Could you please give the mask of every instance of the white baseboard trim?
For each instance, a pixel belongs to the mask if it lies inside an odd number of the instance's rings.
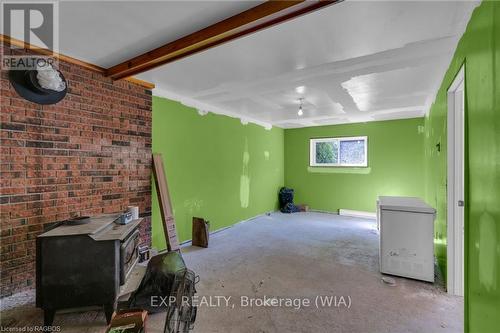
[[[339,215],[338,212],[327,211],[325,210],[310,209],[309,212],[313,212],[320,213],[328,214]]]
[[[269,216],[273,213],[277,212],[279,211],[269,211],[249,218],[245,220],[240,221],[233,224],[232,226],[239,224],[248,222],[255,219],[265,216]]]
[[[360,211],[344,209],[339,209],[339,215],[344,216],[355,217],[372,219],[376,219],[376,213],[368,212],[364,211]]]

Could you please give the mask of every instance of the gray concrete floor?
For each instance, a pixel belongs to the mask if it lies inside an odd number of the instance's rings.
[[[240,224],[211,236],[209,248],[205,249],[187,246],[183,250],[183,255],[189,268],[200,275],[201,280],[197,287],[200,305],[194,331],[200,333],[223,332],[407,332],[463,332],[463,298],[448,296],[439,285],[402,278],[395,277],[396,285],[390,286],[381,281],[382,276],[378,270],[378,235],[374,221],[310,212],[286,215],[277,213]],[[1,326],[20,327],[28,325],[42,325],[42,312],[33,305],[33,291],[2,299]],[[102,332],[106,326],[102,311],[90,311],[85,313],[57,314],[54,325],[61,325],[62,332]],[[162,332],[164,314],[149,315],[147,322],[148,332]],[[245,297],[259,301],[267,297],[282,301],[282,306],[245,306]],[[317,296],[331,296],[332,306],[315,306]],[[297,310],[285,303],[289,299],[304,302],[311,301],[309,305]],[[231,297],[226,307],[223,300],[218,307],[216,296]]]

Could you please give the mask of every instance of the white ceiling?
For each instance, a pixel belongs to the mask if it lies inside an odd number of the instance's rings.
[[[153,1],[131,0],[125,1],[86,1],[62,0],[59,5],[60,42],[60,53],[80,59],[107,68],[162,45],[208,26],[257,5],[263,1],[252,0],[248,1]]]
[[[136,77],[156,84],[155,94],[171,98],[198,109],[233,116],[268,127],[272,125],[286,128],[416,117],[423,116],[432,101],[460,37],[478,1],[445,2],[429,1],[347,1],[340,3],[141,74]],[[61,2],[61,17],[60,49],[62,53],[108,68],[122,61],[256,5],[257,1],[200,1],[112,2]],[[304,116],[297,116],[298,100],[304,98]]]

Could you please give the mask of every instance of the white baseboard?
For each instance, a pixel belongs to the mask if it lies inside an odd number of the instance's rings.
[[[320,213],[328,214],[339,215],[338,212],[328,211],[324,210],[310,209],[309,212],[313,212]]]
[[[344,209],[339,209],[339,215],[344,216],[355,217],[372,219],[376,219],[376,213],[368,212],[364,211],[360,211]]]

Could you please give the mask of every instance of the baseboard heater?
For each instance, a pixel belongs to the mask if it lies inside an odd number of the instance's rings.
[[[342,216],[357,217],[361,218],[376,219],[376,213],[368,212],[364,211],[360,211],[344,209],[339,209],[339,213],[338,214]]]

